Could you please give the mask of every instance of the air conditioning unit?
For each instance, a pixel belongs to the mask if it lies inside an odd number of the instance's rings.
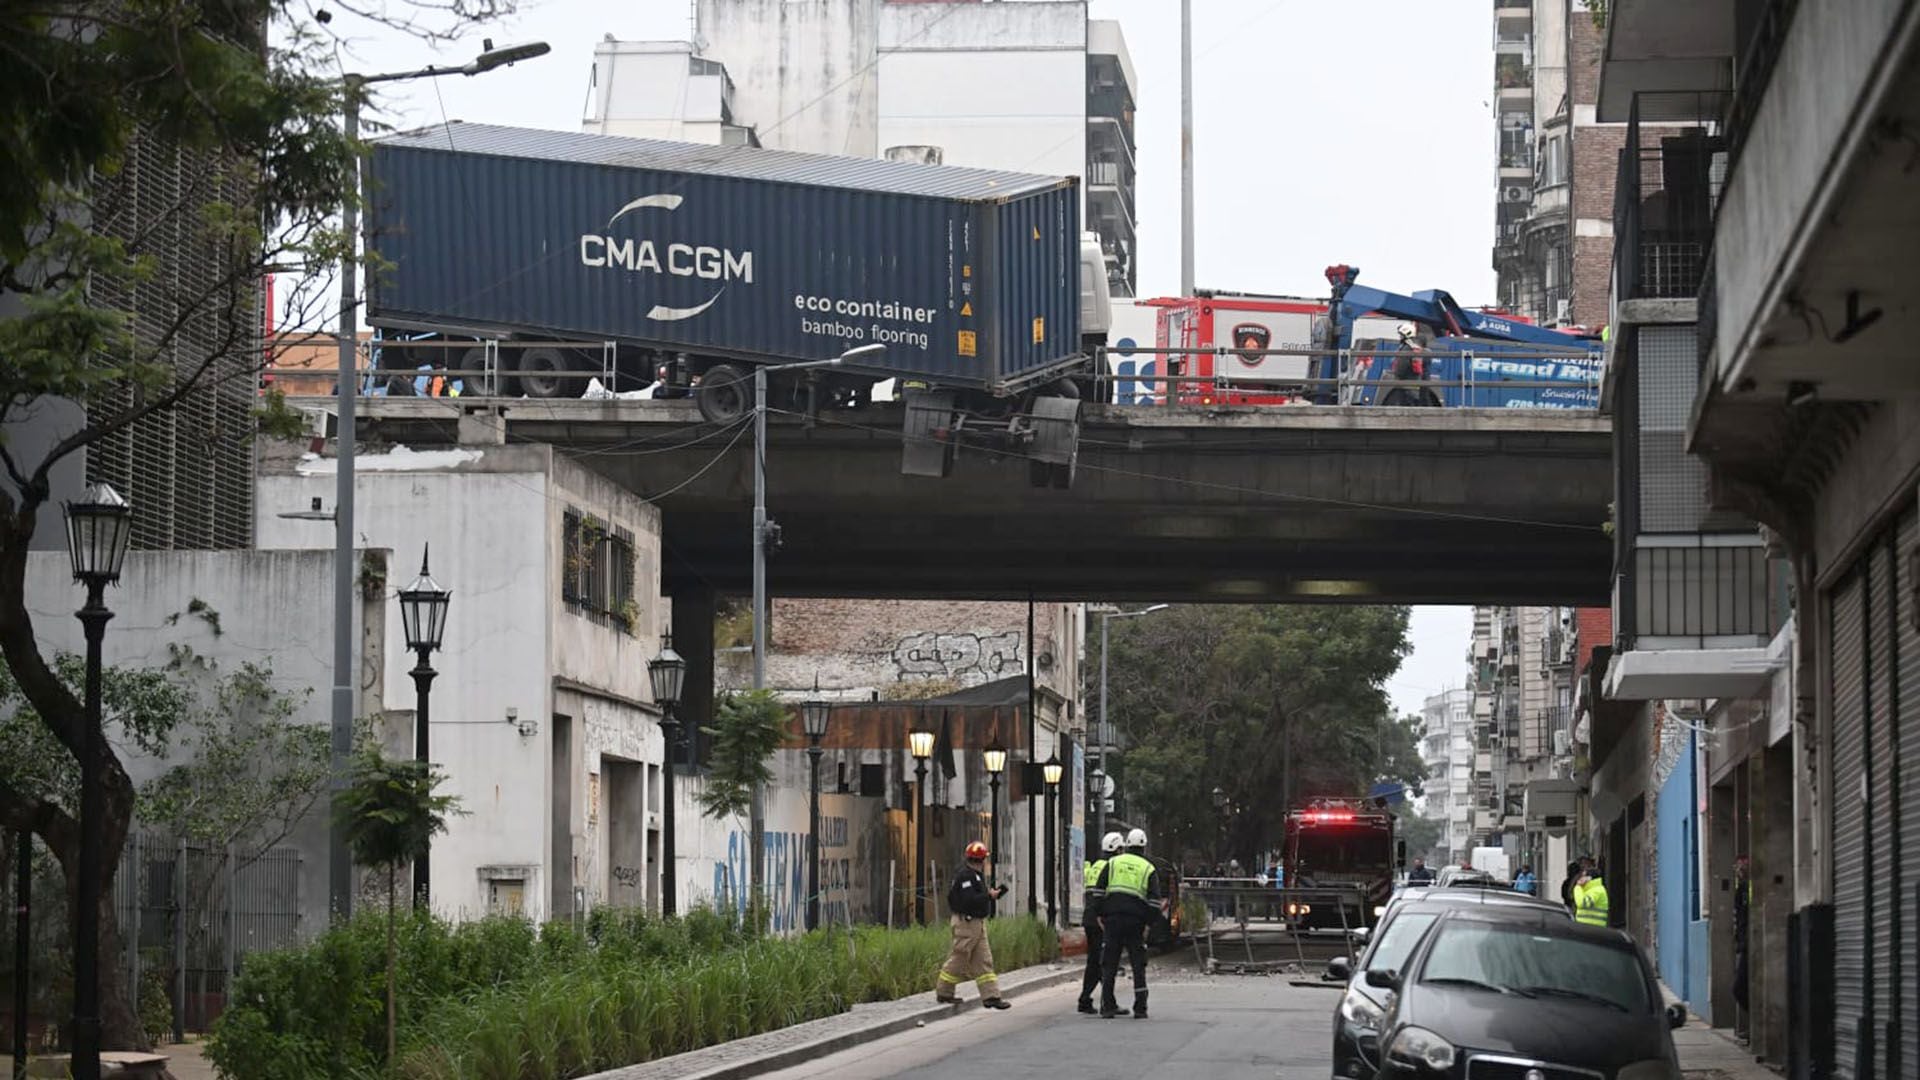
[[[1501,201],[1505,203],[1514,204],[1530,202],[1531,192],[1528,186],[1519,184],[1510,184],[1503,186],[1501,193]]]

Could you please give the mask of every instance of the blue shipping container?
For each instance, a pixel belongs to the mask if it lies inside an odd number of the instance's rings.
[[[1079,193],[1075,179],[763,150],[455,124],[392,136],[375,143],[367,173],[367,244],[387,265],[369,281],[369,320],[374,326],[626,343],[763,362],[823,359],[875,341],[888,346],[876,368],[961,386],[1002,389],[1079,358]]]

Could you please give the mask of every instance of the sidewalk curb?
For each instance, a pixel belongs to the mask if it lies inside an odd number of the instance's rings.
[[[887,1018],[859,1028],[772,1050],[748,1060],[715,1066],[708,1069],[681,1074],[676,1080],[740,1080],[776,1071],[979,1009],[979,999],[970,997],[956,1005],[931,1005],[911,1013]],[[1077,980],[1084,974],[1078,965],[1061,964],[1060,969],[1005,988],[1002,996],[1010,999]],[[582,1079],[618,1078],[625,1068],[592,1075]],[[643,1066],[659,1067],[671,1062],[672,1057],[646,1062]]]

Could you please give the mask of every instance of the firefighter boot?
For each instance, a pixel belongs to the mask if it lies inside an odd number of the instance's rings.
[[[1000,997],[982,998],[981,1005],[985,1008],[999,1010],[1004,1010],[1012,1008],[1011,1003]]]

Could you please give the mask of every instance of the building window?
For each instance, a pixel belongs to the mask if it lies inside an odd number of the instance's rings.
[[[1555,134],[1548,137],[1542,142],[1538,184],[1544,188],[1565,183],[1567,179],[1566,152],[1566,144],[1564,135]]]
[[[606,618],[629,632],[633,632],[637,614],[635,551],[632,535],[627,529],[616,527],[610,532],[605,524],[593,516],[568,511],[563,518],[562,596],[567,604]]]

